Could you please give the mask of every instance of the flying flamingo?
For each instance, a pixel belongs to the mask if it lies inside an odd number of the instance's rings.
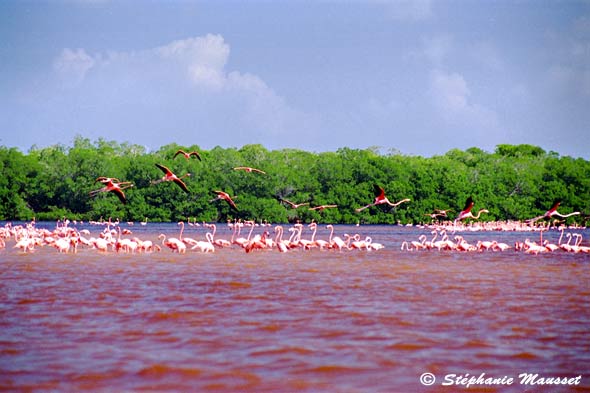
[[[474,205],[474,202],[472,197],[471,196],[467,198],[465,206],[461,212],[458,215],[454,222],[460,221],[468,218],[479,219],[481,213],[488,213],[490,212],[486,209],[482,209],[478,211],[477,215],[474,216],[472,212],[471,211]]]
[[[164,172],[165,175],[160,179],[152,181],[152,184],[157,184],[161,182],[168,181],[173,181],[182,189],[187,193],[190,193],[186,185],[182,180],[183,177],[191,176],[190,172],[179,177],[174,174],[171,170],[164,166],[160,164],[156,163],[155,165]]]
[[[223,191],[217,190],[213,191],[218,196],[210,201],[211,202],[218,200],[225,200],[231,207],[237,211],[237,207],[235,203],[229,194]]]
[[[113,182],[114,178],[104,178],[104,180],[96,180],[101,182],[106,185],[98,190],[94,190],[89,193],[91,197],[95,196],[103,192],[111,192],[115,193],[122,203],[126,205],[126,198],[123,190],[134,186],[131,182]]]
[[[296,209],[303,206],[309,205],[309,202],[299,203],[297,204],[286,199],[282,198],[280,198],[280,201],[285,203],[291,207],[291,208]]]
[[[575,215],[579,215],[581,213],[579,212],[573,212],[565,215],[558,212],[557,209],[559,206],[561,202],[560,200],[556,200],[551,208],[542,215],[531,219],[526,221],[530,224],[531,224],[541,219],[544,219],[556,216],[560,217],[565,218]]]
[[[327,205],[322,205],[309,208],[309,210],[319,211],[323,211],[324,209],[331,208],[337,208],[338,205],[334,204],[329,204]]]
[[[435,209],[433,213],[428,213],[424,215],[430,216],[433,220],[437,218],[438,217],[448,217],[447,213],[453,211],[452,209],[442,210],[444,209]]]
[[[118,178],[114,178],[101,176],[95,180],[95,184],[97,182],[102,182],[100,183],[106,184],[110,182],[114,182],[116,183],[120,182]]]
[[[240,167],[235,167],[232,169],[237,170],[243,170],[247,172],[256,172],[261,174],[265,174],[267,173],[259,169],[250,167],[242,166],[238,166]]]
[[[199,153],[196,151],[186,152],[180,149],[174,154],[173,158],[176,158],[179,154],[184,156],[185,158],[185,159],[189,160],[191,156],[195,156],[199,161],[203,161],[202,160]]]
[[[411,200],[407,198],[399,201],[395,203],[390,202],[385,195],[385,190],[380,186],[374,183],[374,191],[375,197],[374,202],[366,205],[362,207],[356,209],[357,213],[361,211],[372,206],[383,204],[387,204],[393,207],[400,205],[402,203],[408,202]]]

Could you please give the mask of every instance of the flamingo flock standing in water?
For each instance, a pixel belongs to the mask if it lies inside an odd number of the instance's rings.
[[[254,231],[259,225],[251,221],[228,223],[229,228],[232,232],[231,239],[216,237],[216,224],[203,223],[206,232],[203,239],[196,239],[185,235],[185,223],[180,221],[177,235],[159,234],[157,243],[150,239],[140,239],[127,229],[122,229],[119,223],[106,222],[104,229],[94,236],[87,229],[79,230],[65,223],[59,224],[52,230],[37,228],[34,221],[25,225],[14,225],[8,223],[0,229],[0,250],[10,247],[24,253],[35,252],[38,248],[49,247],[54,248],[60,253],[76,253],[82,250],[94,250],[101,253],[126,253],[137,254],[159,252],[167,249],[173,253],[184,254],[191,252],[212,253],[222,249],[241,249],[248,253],[256,251],[278,251],[282,253],[298,250],[306,251],[315,250],[327,252],[362,251],[377,251],[386,247],[382,244],[374,242],[370,236],[363,237],[359,234],[350,234],[334,235],[335,229],[331,224],[324,226],[324,238],[318,237],[319,226],[315,221],[306,226],[299,223],[288,228],[289,236],[284,239],[285,229],[282,225],[274,226],[274,237],[264,224],[259,234]],[[480,240],[471,244],[461,235],[450,237],[446,229],[434,228],[430,241],[424,233],[420,235],[417,240],[405,241],[401,244],[401,250],[410,252],[425,251],[491,252],[510,251],[536,255],[555,252],[590,253],[590,247],[583,245],[582,233],[565,233],[563,227],[558,242],[553,244],[547,240],[531,241],[528,237],[523,241],[517,241],[512,245],[496,240]],[[245,227],[249,227],[247,237],[241,236],[241,230]]]

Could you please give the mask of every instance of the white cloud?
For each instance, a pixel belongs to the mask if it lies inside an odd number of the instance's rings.
[[[211,144],[264,143],[272,147],[295,142],[293,129],[302,134],[317,126],[318,119],[293,108],[259,76],[226,68],[230,54],[230,47],[220,35],[209,34],[175,41],[158,47],[137,51],[99,53],[91,56],[83,49],[64,49],[54,62],[54,68],[62,85],[67,79],[75,82],[74,88],[62,93],[58,100],[76,104],[63,107],[77,107],[81,121],[91,123],[91,119],[100,118],[105,124],[78,125],[87,128],[116,128],[143,127],[142,139],[147,136],[146,125],[152,130],[161,127],[177,129],[176,133],[165,134],[170,138],[187,138],[186,130],[202,129],[207,130]],[[152,131],[152,137],[157,139],[159,132]]]
[[[95,64],[95,60],[82,49],[73,50],[66,47],[54,61],[53,66],[55,71],[62,77],[64,82],[68,85],[72,85],[81,82],[84,78],[89,69],[91,69]]]
[[[436,69],[430,73],[430,93],[435,107],[439,114],[447,123],[468,125],[484,129],[494,128],[497,124],[497,117],[494,112],[480,105],[478,105],[470,101],[471,92],[463,76],[457,73],[449,73]]]

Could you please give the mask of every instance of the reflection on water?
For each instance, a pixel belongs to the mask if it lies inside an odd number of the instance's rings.
[[[534,256],[515,252],[464,253],[431,251],[402,253],[399,248],[403,240],[416,240],[423,230],[384,226],[366,227],[336,227],[337,234],[358,232],[386,245],[381,251],[296,251],[285,253],[258,251],[247,254],[237,248],[217,250],[214,254],[162,252],[142,255],[102,254],[88,248],[67,256],[47,247],[27,255],[8,248],[0,252],[0,386],[22,390],[88,390],[295,391],[438,391],[421,385],[418,376],[427,371],[438,377],[437,386],[448,373],[515,377],[524,371],[547,376],[582,376],[582,384],[588,389],[590,356],[590,257],[581,254],[555,253]],[[159,232],[177,236],[178,227],[155,224],[132,228],[138,237],[156,240]],[[539,234],[464,233],[472,243],[481,237],[510,242]],[[572,387],[536,387],[527,391],[571,391]],[[524,391],[516,385],[491,387],[488,391]],[[204,239],[204,228],[186,228],[191,237]],[[218,236],[230,238],[230,231],[220,226]],[[327,238],[329,233],[322,227],[317,236]],[[555,240],[559,232],[543,234]]]

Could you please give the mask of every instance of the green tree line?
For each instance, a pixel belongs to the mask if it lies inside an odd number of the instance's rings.
[[[44,148],[32,147],[26,155],[17,149],[0,146],[0,220],[55,220],[65,217],[78,220],[119,219],[123,221],[172,221],[192,219],[199,221],[253,220],[280,223],[299,220],[338,223],[423,223],[432,220],[426,215],[437,209],[453,209],[452,217],[460,211],[469,195],[475,199],[474,211],[485,207],[489,212],[483,220],[523,220],[543,214],[555,200],[561,200],[560,212],[582,211],[582,215],[567,220],[580,222],[587,218],[590,195],[590,161],[560,155],[532,145],[499,145],[490,153],[475,147],[465,150],[453,149],[442,155],[430,157],[408,156],[395,151],[383,155],[378,148],[360,149],[341,148],[334,152],[316,153],[293,149],[269,150],[260,145],[246,145],[240,148],[216,148],[202,151],[198,145],[188,146],[169,144],[151,152],[139,145],[102,140],[93,141],[77,136],[71,146],[57,145]],[[134,187],[126,190],[127,203],[123,204],[112,192],[90,197],[88,192],[103,186],[95,181],[100,175],[134,183]],[[373,184],[381,185],[392,203],[405,197],[412,200],[395,208],[384,205],[375,206],[357,213],[354,209],[374,201]],[[150,183],[164,175],[154,163],[165,165],[178,175],[190,173],[184,180],[190,190],[188,194],[171,182]],[[223,190],[233,196],[238,208],[237,212],[221,201],[210,201],[216,197],[212,190]],[[202,161],[172,156],[181,148],[187,151],[199,151]],[[297,203],[309,202],[309,206],[293,209],[280,202],[281,197]],[[233,170],[239,165],[262,169],[266,174]],[[337,208],[313,211],[309,207],[336,203]]]

